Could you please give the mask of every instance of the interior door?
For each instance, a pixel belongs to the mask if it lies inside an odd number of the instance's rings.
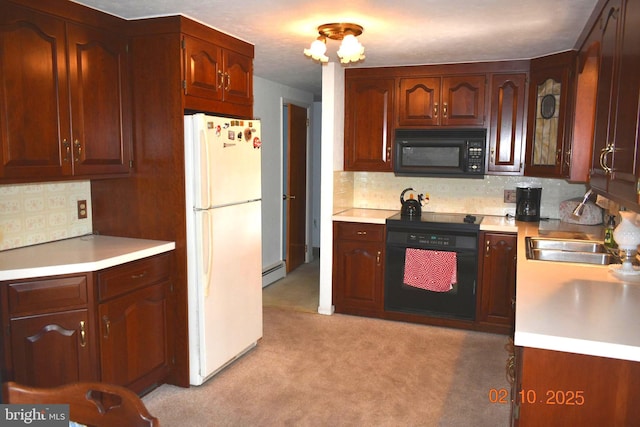
[[[288,135],[287,142],[287,169],[285,202],[286,230],[286,268],[287,274],[305,262],[306,230],[306,154],[307,132],[307,112],[305,108],[289,104],[287,108],[287,131]]]

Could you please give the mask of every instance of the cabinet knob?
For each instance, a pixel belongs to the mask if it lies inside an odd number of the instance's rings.
[[[448,112],[448,106],[446,102],[444,103],[443,104],[443,117],[445,117],[446,119]]]
[[[357,231],[356,234],[359,235],[367,235],[367,232],[365,231]]]
[[[435,118],[439,117],[438,116],[438,108],[439,106],[437,102],[433,104],[435,105],[434,106],[433,113]]]
[[[380,265],[381,259],[381,251],[377,251],[376,260],[377,265]]]
[[[486,241],[485,256],[487,256],[488,257],[490,253],[490,240],[488,240]]]
[[[224,83],[224,74],[223,72],[219,70],[218,73],[218,89],[220,89],[223,87]]]

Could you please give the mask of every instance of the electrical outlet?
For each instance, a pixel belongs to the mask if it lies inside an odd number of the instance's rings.
[[[87,213],[87,204],[86,200],[77,200],[77,205],[78,219],[86,219],[88,214]]]
[[[516,203],[516,190],[506,190],[505,188],[504,193],[504,203]]]

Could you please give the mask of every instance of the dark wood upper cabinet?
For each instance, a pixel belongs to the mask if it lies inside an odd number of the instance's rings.
[[[615,95],[612,101],[616,103],[615,111],[615,130],[614,151],[612,155],[612,161],[613,169],[610,175],[608,193],[611,197],[633,203],[637,210],[640,206],[640,166],[638,162],[640,158],[639,148],[640,140],[640,111],[639,107],[640,93],[640,4],[636,1],[626,0],[624,6],[624,26],[621,32],[618,62],[617,83],[613,86]]]
[[[127,43],[127,39],[114,33],[79,25],[67,24],[71,112],[72,120],[71,161],[74,175],[126,174],[129,170],[131,143],[131,91],[129,83]]]
[[[391,153],[393,137],[393,109],[394,80],[389,78],[350,78],[347,73],[345,96],[345,142],[344,164],[345,170],[354,171],[392,171]]]
[[[248,105],[252,104],[252,57],[225,49],[211,42],[185,35],[183,40],[184,52],[185,93],[187,100],[191,97],[195,97]]]
[[[591,43],[599,43],[599,59],[593,140],[593,150],[590,175],[590,185],[598,192],[634,210],[640,209],[638,185],[640,174],[638,163],[640,156],[638,152],[640,119],[639,112],[640,86],[640,57],[638,50],[640,35],[640,5],[633,1],[623,0],[610,0],[605,5],[598,21],[592,30]]]
[[[564,178],[568,177],[572,149],[570,138],[574,81],[575,51],[570,51],[531,60],[529,95],[527,141],[524,175],[531,176],[557,178]],[[585,147],[576,147],[578,151]]]
[[[0,22],[0,83],[3,87],[0,91],[0,181],[30,181],[85,176],[123,175],[129,173],[131,142],[131,116],[128,68],[127,39],[118,32],[75,24],[61,18],[0,0],[3,12]]]
[[[483,126],[485,122],[485,97],[486,75],[464,75],[462,76],[432,76],[399,78],[398,104],[398,127],[425,126]]]
[[[488,152],[489,160],[487,164],[487,173],[492,174],[501,174],[518,175],[523,173],[523,154],[525,142],[527,83],[527,72],[508,74],[495,74],[491,75],[490,85],[491,109],[488,133]]]

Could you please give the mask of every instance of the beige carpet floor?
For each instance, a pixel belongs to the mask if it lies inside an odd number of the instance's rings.
[[[498,335],[336,314],[331,316],[317,315],[317,297],[297,289],[303,295],[312,296],[299,302],[264,298],[264,335],[258,346],[202,386],[188,389],[164,385],[145,396],[144,401],[151,413],[158,417],[163,427],[184,426],[390,426],[496,427],[509,425],[509,405],[489,402],[489,389],[508,388],[505,373],[507,337]],[[269,292],[286,292],[273,287]],[[314,288],[313,279],[307,287]]]

